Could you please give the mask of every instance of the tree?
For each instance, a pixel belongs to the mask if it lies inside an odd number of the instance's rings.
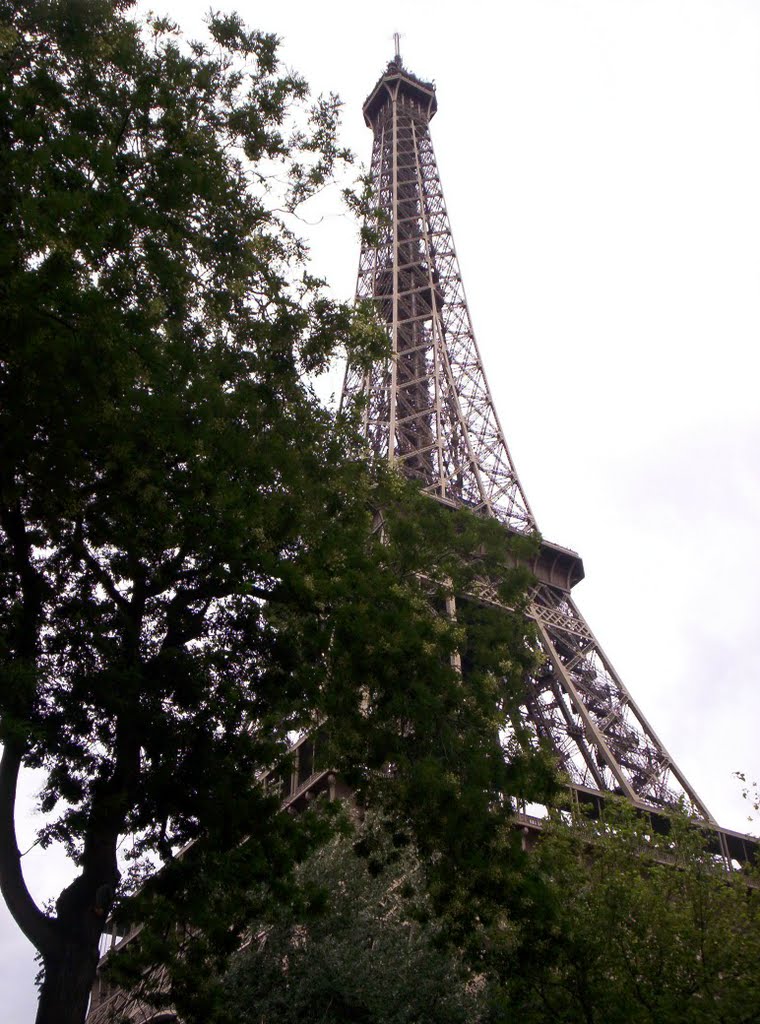
[[[535,850],[536,868],[547,881],[551,913],[517,930],[492,959],[501,984],[504,1014],[530,1023],[595,1024],[741,1024],[758,1019],[760,992],[756,969],[760,948],[760,892],[755,871],[727,873],[720,859],[706,849],[706,837],[687,819],[673,815],[668,835],[659,834],[625,802],[609,803],[601,822],[555,818]]]
[[[476,1024],[486,1019],[487,1005],[480,979],[445,945],[441,920],[431,912],[420,862],[406,836],[371,813],[356,828],[317,851],[297,872],[299,901],[279,907],[270,921],[261,923],[226,974],[214,1024],[235,1020],[244,1024],[340,1024]]]
[[[328,722],[335,762],[363,795],[380,794],[413,831],[437,872],[437,899],[467,911],[467,882],[481,867],[454,831],[473,827],[484,838],[478,856],[501,842],[508,797],[548,783],[544,762],[503,747],[503,729],[519,730],[518,695],[531,654],[529,630],[519,615],[504,616],[500,642],[474,663],[465,688],[451,656],[493,625],[478,611],[455,622],[442,613],[449,588],[464,593],[474,572],[494,572],[505,603],[518,608],[527,577],[509,566],[511,542],[497,525],[435,506],[386,471],[367,465],[349,429],[322,410],[304,379],[343,345],[369,356],[380,343],[370,320],[329,300],[301,265],[303,247],[272,210],[271,183],[284,175],[289,189],[276,200],[287,210],[324,182],[342,153],[334,140],[338,103],[333,97],[305,108],[306,84],[278,70],[275,38],[246,30],[236,17],[211,17],[206,43],[185,42],[166,21],[140,27],[129,19],[130,0],[0,0],[2,79],[0,102],[0,316],[0,740],[0,887],[11,912],[43,961],[38,1022],[81,1022],[97,961],[99,932],[119,890],[118,842],[131,835],[131,855],[168,863],[140,905],[166,934],[168,920],[187,921],[198,938],[195,956],[182,949],[186,966],[229,954],[255,909],[286,890],[290,870],[324,826],[278,814],[278,801],[260,782],[262,771],[285,758],[291,734]],[[14,828],[15,787],[22,766],[44,769],[42,843],[63,842],[78,873],[48,914],[33,903],[24,881]],[[201,837],[193,857],[176,858],[178,847]]]
[[[214,1024],[360,1021],[364,1024],[527,1021],[531,1024],[743,1024],[757,1019],[759,988],[756,966],[760,948],[760,910],[756,874],[726,873],[691,822],[674,816],[668,836],[660,836],[626,804],[608,806],[604,823],[553,816],[533,850],[530,874],[535,872],[532,913],[517,913],[505,902],[493,907],[488,926],[477,928],[479,947],[451,935],[446,914],[435,913],[428,896],[423,865],[409,837],[369,815],[352,835],[319,850],[298,872],[302,895],[258,927],[226,976]]]

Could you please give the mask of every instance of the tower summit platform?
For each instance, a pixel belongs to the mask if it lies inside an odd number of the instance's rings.
[[[368,127],[374,128],[384,109],[390,104],[394,102],[414,108],[429,121],[434,115],[437,109],[435,87],[432,83],[423,81],[405,69],[400,56],[396,55],[388,65],[385,71],[364,103],[363,110],[365,121]]]

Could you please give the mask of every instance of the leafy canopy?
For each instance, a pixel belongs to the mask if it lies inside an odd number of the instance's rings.
[[[501,982],[504,1007],[527,1024],[603,1022],[614,1024],[741,1024],[756,1018],[760,995],[756,967],[760,946],[760,901],[756,870],[727,872],[720,858],[706,849],[706,838],[688,818],[671,817],[669,834],[660,834],[626,802],[609,800],[601,823],[578,816],[571,822],[556,818],[534,852],[536,870],[548,880],[551,913],[523,926],[499,949],[492,949],[494,969]]]
[[[255,1021],[259,1024],[320,1021],[389,1024],[466,1021],[495,1024],[517,1020],[537,1024],[740,1024],[757,1019],[758,994],[757,961],[760,950],[760,903],[756,872],[727,874],[688,819],[673,818],[668,836],[660,835],[626,803],[607,805],[603,823],[554,815],[538,839],[522,882],[533,872],[536,882],[532,907],[515,908],[506,898],[494,902],[489,924],[482,922],[464,942],[449,926],[447,914],[434,913],[426,886],[424,862],[407,836],[372,814],[356,825],[356,831],[319,850],[297,872],[303,895],[261,921],[223,979],[220,998],[208,1022]]]

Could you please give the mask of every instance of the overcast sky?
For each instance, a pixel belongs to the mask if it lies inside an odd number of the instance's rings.
[[[747,0],[509,0],[499,4],[388,0],[380,4],[301,0],[246,7],[216,0],[214,7],[240,9],[250,23],[283,36],[282,58],[321,91],[337,91],[344,100],[345,140],[366,164],[372,138],[361,117],[361,104],[393,53],[392,33],[399,30],[406,67],[437,84],[439,108],[432,134],[474,325],[492,392],[519,473],[545,538],[580,551],[587,577],[573,592],[588,622],[661,739],[714,815],[726,827],[752,831],[733,771],[759,777],[760,657],[760,413],[758,398],[760,306],[760,4]],[[331,193],[307,216],[318,223],[309,231],[315,263],[342,299],[353,293],[358,253],[356,229]],[[0,913],[0,985],[8,1024],[34,1019],[33,958],[3,909]],[[37,895],[52,896],[61,871],[29,855],[29,869]],[[186,24],[201,17],[207,2],[152,3]]]

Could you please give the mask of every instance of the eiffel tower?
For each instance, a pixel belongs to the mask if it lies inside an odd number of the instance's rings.
[[[347,366],[342,397],[343,408],[358,407],[364,436],[375,455],[390,461],[438,501],[498,519],[511,534],[536,533],[537,523],[518,476],[492,400],[472,327],[430,134],[430,122],[437,109],[435,86],[408,72],[400,58],[397,39],[396,54],[363,105],[364,118],[374,137],[370,171],[377,213],[361,249],[356,298],[373,303],[389,334],[391,356],[366,368]],[[525,713],[537,736],[550,742],[575,797],[599,805],[608,793],[622,795],[643,811],[660,816],[681,806],[713,835],[724,858],[748,859],[742,836],[719,827],[630,694],[575,603],[571,590],[585,576],[582,561],[576,552],[544,540],[531,567],[535,577],[529,608],[540,646],[540,668],[526,682]],[[478,593],[479,600],[494,601],[492,591]]]

